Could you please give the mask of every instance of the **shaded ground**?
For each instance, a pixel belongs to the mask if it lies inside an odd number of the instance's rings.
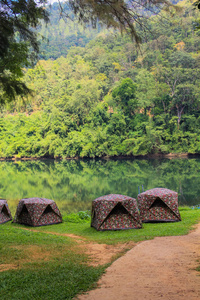
[[[145,241],[138,244],[132,249],[113,263],[107,270],[98,283],[99,288],[95,289],[84,295],[78,297],[79,300],[137,300],[155,300],[159,299],[168,300],[200,300],[200,273],[194,270],[198,265],[198,259],[200,259],[200,223],[196,230],[186,236],[168,237],[159,237],[149,241]]]

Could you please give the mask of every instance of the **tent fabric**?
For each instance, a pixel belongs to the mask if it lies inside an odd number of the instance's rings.
[[[54,224],[61,223],[62,221],[62,217],[60,212],[56,204],[53,200],[42,198],[29,198],[25,199],[21,199],[19,202],[16,212],[15,217],[13,222],[32,226],[40,226]]]
[[[12,220],[12,216],[10,211],[6,200],[4,199],[0,199],[0,224],[2,224],[11,220]]]
[[[126,196],[118,194],[111,194],[102,196],[92,201],[92,215],[91,226],[99,230],[118,230],[122,229],[141,228],[142,226],[137,205],[136,199]]]
[[[180,212],[179,214],[178,205],[178,193],[168,189],[164,188],[153,188],[155,189],[148,190],[142,193],[138,194],[138,204],[140,212],[140,214],[142,222],[170,222],[181,221]]]

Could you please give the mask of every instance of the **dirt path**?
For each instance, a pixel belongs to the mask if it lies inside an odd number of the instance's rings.
[[[115,261],[107,270],[98,283],[98,288],[76,298],[79,300],[159,300],[200,300],[200,273],[194,270],[200,263],[200,223],[195,230],[186,236],[164,237],[159,237],[149,241],[145,241],[137,244],[130,242],[126,244],[111,245],[101,244],[90,242],[85,238],[71,234],[63,234],[52,232],[45,233],[69,237],[75,240],[80,250],[89,255],[90,259],[89,264],[95,266],[111,262],[114,255],[119,255],[128,249],[132,249]],[[37,253],[41,253],[40,248],[36,249],[29,245],[32,249],[29,249],[31,261],[38,258]],[[20,265],[2,264],[0,268],[2,272],[7,270],[20,268]],[[22,228],[26,230],[38,232],[36,229]]]
[[[200,273],[194,270],[198,265],[197,259],[200,259],[200,223],[196,230],[186,236],[166,237],[159,237],[149,241],[145,241],[138,244],[124,255],[114,262],[107,270],[98,283],[99,288],[95,289],[84,295],[79,296],[77,299],[82,300],[155,300],[159,299],[166,300],[200,300]]]

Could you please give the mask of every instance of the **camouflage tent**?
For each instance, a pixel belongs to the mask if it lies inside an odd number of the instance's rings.
[[[93,200],[92,205],[92,217],[91,226],[99,230],[118,230],[123,229],[140,228],[142,227],[140,219],[136,199],[127,196],[116,194],[109,194],[111,195],[106,195]]]
[[[178,208],[178,193],[175,192],[165,188],[153,188],[155,189],[148,190],[140,194],[138,194],[138,203],[142,222],[172,222],[181,221],[181,219]]]
[[[0,199],[0,224],[7,222],[11,220],[12,220],[12,216],[10,211],[6,200],[2,199]]]
[[[16,212],[15,217],[13,222],[32,226],[40,226],[54,224],[63,222],[62,221],[62,217],[58,208],[55,202],[52,200],[47,199],[43,198],[28,198],[26,199],[21,199],[18,205]]]

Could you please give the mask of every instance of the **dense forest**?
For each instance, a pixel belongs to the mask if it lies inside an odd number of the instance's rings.
[[[84,26],[80,24],[69,9],[67,5],[63,3],[62,6],[65,13],[61,14],[60,5],[57,3],[55,3],[48,8],[48,12],[50,16],[50,22],[46,25],[43,21],[41,25],[38,29],[39,32],[40,50],[39,58],[47,60],[48,59],[56,59],[62,56],[66,56],[69,49],[73,46],[85,47],[88,42],[93,39],[101,32],[108,32],[103,25],[99,23],[96,28],[91,28],[91,26],[87,25]]]
[[[176,153],[200,153],[200,30],[196,30],[199,14],[190,3],[185,1],[178,3],[184,8],[179,12],[175,11],[168,15],[163,11],[162,18],[151,15],[148,19],[146,32],[140,32],[143,41],[139,47],[131,39],[129,35],[106,30],[100,26],[94,31],[90,27],[84,28],[71,21],[65,23],[63,19],[59,18],[59,8],[57,4],[52,5],[51,24],[46,26],[42,25],[39,29],[39,33],[47,38],[41,41],[41,59],[34,68],[24,69],[25,75],[24,80],[33,93],[28,99],[18,97],[16,101],[12,102],[1,108],[0,117],[0,157],[50,157],[55,158],[119,156]]]

